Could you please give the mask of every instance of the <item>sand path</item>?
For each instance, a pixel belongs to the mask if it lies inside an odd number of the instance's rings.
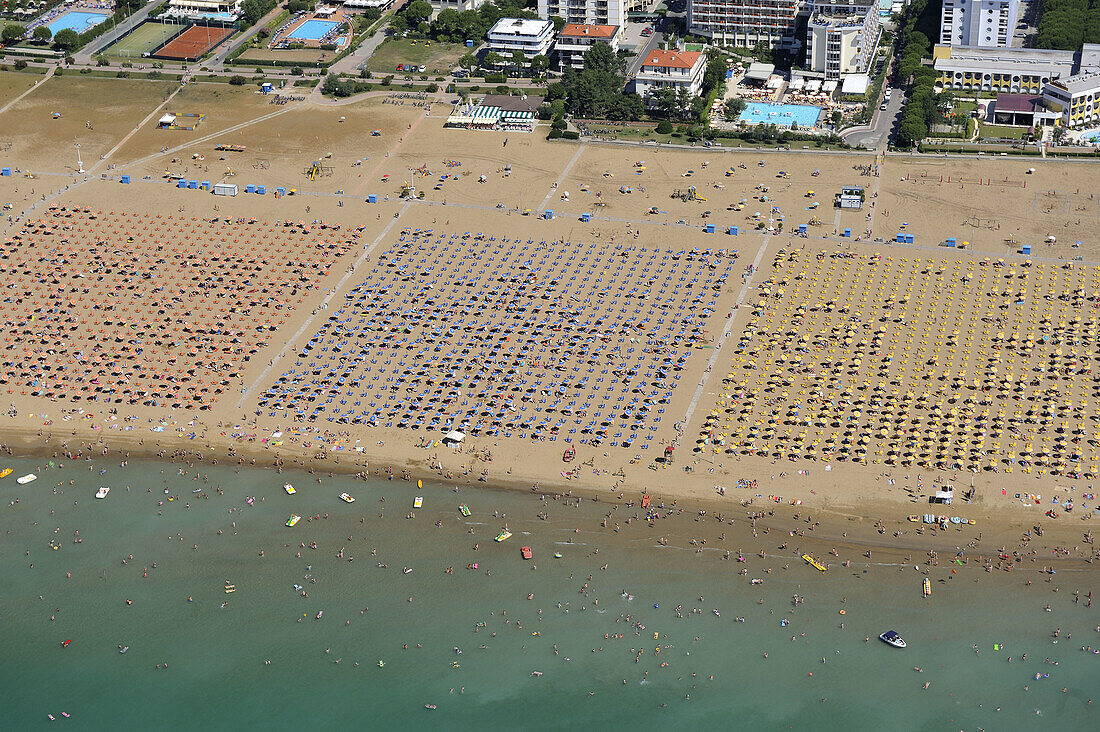
[[[178,85],[164,100],[160,105],[158,105],[145,117],[111,149],[98,161],[88,169],[88,174],[93,174],[103,165],[127,142],[139,131],[152,121],[153,117],[158,114],[161,109],[166,107],[170,102],[184,87],[184,85]]]
[[[236,410],[241,408],[242,404],[259,386],[265,382],[268,375],[307,330],[313,332],[313,321],[320,315],[326,315],[329,303],[339,294],[343,292],[346,282],[354,275],[356,270],[366,260],[413,203],[413,200],[408,200],[390,220],[370,245],[366,247],[361,255],[347,270],[341,279],[331,287],[330,292],[292,336],[286,340],[283,347],[271,360],[269,364],[243,393],[235,405]]]
[[[0,114],[2,114],[12,107],[24,98],[39,88],[42,84],[44,82],[50,79],[54,74],[56,67],[51,67],[48,71],[38,83],[10,101],[2,107],[0,107]]]

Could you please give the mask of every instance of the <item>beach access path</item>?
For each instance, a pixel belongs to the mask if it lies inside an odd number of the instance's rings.
[[[2,114],[39,88],[39,86],[50,79],[54,74],[57,68],[57,65],[51,65],[48,69],[45,75],[32,86],[0,108],[0,114]]]

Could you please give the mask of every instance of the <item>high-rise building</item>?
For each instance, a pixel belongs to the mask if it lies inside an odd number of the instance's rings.
[[[689,33],[706,37],[719,44],[743,47],[751,47],[762,41],[773,47],[781,46],[794,47],[798,45],[795,36],[798,14],[803,4],[802,0],[689,0],[687,7],[687,24]]]
[[[1004,48],[1009,47],[1017,21],[1020,7],[1020,0],[942,0],[941,16],[940,44],[953,46],[996,47]]]
[[[806,44],[806,68],[810,71],[824,74],[826,79],[840,79],[843,75],[867,73],[873,60],[880,33],[877,7],[868,7],[861,11],[844,15],[833,15],[815,11],[811,16],[807,25]]]
[[[626,12],[641,8],[641,0],[538,0],[537,9],[540,18],[561,17],[568,24],[611,25],[623,26],[626,22]]]

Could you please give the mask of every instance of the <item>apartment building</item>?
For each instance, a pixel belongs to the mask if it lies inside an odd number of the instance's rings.
[[[630,11],[642,9],[643,5],[642,0],[538,0],[537,11],[540,18],[547,19],[555,16],[563,19],[569,24],[606,25],[615,25],[622,26],[627,20],[626,14]]]
[[[803,5],[802,0],[689,0],[687,6],[687,25],[689,33],[709,38],[716,44],[743,47],[752,47],[761,41],[773,47],[795,48],[799,45],[795,37],[798,15]]]
[[[698,52],[652,50],[646,57],[634,78],[634,91],[643,98],[647,106],[655,106],[654,93],[662,87],[672,87],[678,90],[685,89],[694,97],[701,93],[706,64],[705,54]]]
[[[427,0],[433,8],[433,15],[437,15],[439,11],[446,9],[450,9],[458,11],[476,10],[488,0]]]
[[[1009,48],[1021,5],[1020,0],[942,0],[941,14],[940,43],[946,45]]]
[[[552,22],[548,20],[501,18],[488,32],[488,50],[509,57],[517,50],[522,52],[529,60],[537,55],[544,55],[548,53],[554,41],[554,27]]]
[[[572,67],[581,70],[584,64],[583,55],[596,43],[606,43],[613,51],[617,52],[624,33],[622,26],[612,25],[566,24],[558,34],[553,48],[560,68]]]
[[[839,79],[846,75],[867,73],[873,60],[880,35],[879,15],[876,7],[867,7],[861,12],[838,16],[815,11],[808,21],[806,40],[806,69],[812,72],[824,74],[825,79]]]
[[[1043,88],[1043,104],[1049,110],[1059,115],[1058,122],[1067,127],[1075,128],[1094,124],[1100,120],[1100,73],[1093,71],[1053,80]]]

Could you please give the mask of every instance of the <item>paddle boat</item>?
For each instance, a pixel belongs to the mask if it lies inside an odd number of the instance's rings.
[[[920,516],[916,515],[909,515],[907,518],[908,521],[913,522],[918,522],[921,520]]]
[[[498,542],[502,542],[506,540],[512,536],[512,533],[506,529],[504,529],[495,537],[494,541]]]
[[[2,478],[6,477],[12,473],[14,469],[10,468],[4,468],[0,473],[0,478]]]
[[[414,508],[421,508],[423,505],[423,496],[416,496],[414,499],[414,505],[413,503]]]
[[[827,571],[828,568],[813,557],[808,554],[804,554],[800,556],[809,564],[820,571],[823,572]]]
[[[296,493],[294,486],[288,482],[283,487],[285,491],[288,495],[292,495]]]
[[[467,505],[464,504],[459,507],[461,515],[465,517],[469,517],[471,515],[471,511]]]
[[[17,483],[22,484],[26,484],[31,482],[37,479],[36,475],[32,473],[23,476],[17,479]]]
[[[60,643],[62,648],[66,648],[72,643],[72,639],[67,639]]]
[[[301,517],[297,515],[292,514],[285,524],[288,527],[292,527],[296,525],[300,521]]]
[[[98,499],[103,499],[109,494],[110,488],[106,486],[101,486],[98,490],[95,496]]]
[[[526,560],[530,560],[532,557],[532,552],[529,546],[522,546],[521,549],[521,556]]]
[[[572,461],[575,457],[575,449],[571,447],[564,451],[563,456],[563,462],[567,463]]]
[[[559,552],[555,552],[552,556],[556,559],[561,559],[563,558],[563,554]]]
[[[230,594],[236,591],[235,585],[226,583],[224,590],[225,594]]]
[[[932,592],[931,588],[930,579],[926,577],[923,582],[923,595],[926,597],[930,596]]]
[[[340,495],[340,498],[347,503],[353,503],[356,499],[346,492],[342,492]]]
[[[894,647],[903,649],[907,647],[906,643],[896,631],[890,630],[880,635],[879,638],[886,643]]]

